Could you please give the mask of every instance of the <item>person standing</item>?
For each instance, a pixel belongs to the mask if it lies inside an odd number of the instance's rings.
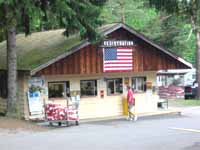
[[[137,116],[131,111],[134,109],[135,109],[135,102],[134,93],[130,86],[127,86],[128,93],[127,94],[128,109],[128,118],[129,120],[133,120],[133,118],[135,122],[137,120]]]

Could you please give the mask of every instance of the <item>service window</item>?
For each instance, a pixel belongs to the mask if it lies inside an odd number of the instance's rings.
[[[81,80],[80,82],[81,96],[97,96],[97,81],[95,80]]]
[[[112,95],[124,93],[123,92],[122,79],[121,78],[118,78],[114,79],[107,79],[107,95]]]
[[[66,82],[49,82],[48,85],[48,92],[49,98],[65,98],[65,96],[70,97],[70,86],[69,81],[64,81]]]
[[[146,90],[146,77],[133,77],[132,80],[132,88],[135,90],[133,91],[140,92],[145,92]]]

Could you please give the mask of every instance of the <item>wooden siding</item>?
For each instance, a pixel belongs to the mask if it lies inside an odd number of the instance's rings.
[[[133,48],[133,68],[132,72],[152,71],[156,71],[162,69],[183,69],[188,68],[187,66],[175,59],[163,52],[159,50],[148,44],[140,39],[136,38],[134,35],[127,31],[123,29],[119,29],[111,33],[108,37],[108,39],[121,40],[132,40],[135,42],[135,46],[131,47]],[[36,74],[39,75],[52,75],[73,74],[99,74],[103,73],[103,52],[102,48],[97,45],[89,45],[85,47],[74,53],[43,69]]]

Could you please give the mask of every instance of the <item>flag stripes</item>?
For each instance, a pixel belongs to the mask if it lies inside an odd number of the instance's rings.
[[[133,52],[131,48],[104,48],[103,52],[104,54],[103,64],[103,68],[104,72],[119,72],[123,71],[124,72],[128,71],[132,71],[133,67]]]

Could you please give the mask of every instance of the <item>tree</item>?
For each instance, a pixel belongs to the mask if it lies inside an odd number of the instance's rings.
[[[5,39],[5,37],[4,30],[0,28],[0,42],[4,41]]]
[[[124,23],[125,23],[125,12],[124,8],[125,4],[125,0],[118,0],[117,2],[120,6],[120,10],[121,16],[120,14],[121,18],[121,22]]]
[[[100,11],[100,7],[104,4],[106,0],[78,0],[74,1],[68,0],[58,0],[60,1],[52,0],[0,0],[0,33],[5,33],[7,44],[7,59],[8,81],[8,88],[7,111],[7,115],[12,117],[15,112],[17,100],[17,94],[16,96],[17,91],[16,87],[17,87],[16,83],[17,79],[17,66],[16,43],[16,33],[18,29],[23,30],[27,36],[30,32],[35,30],[33,29],[38,27],[38,25],[45,29],[47,27],[46,24],[50,25],[54,22],[48,22],[50,14],[54,16],[54,20],[57,24],[56,27],[65,27],[66,31],[65,35],[69,35],[72,32],[78,31],[78,30],[82,29],[87,37],[90,39],[96,39],[96,35],[95,28],[100,22],[98,18]],[[5,36],[1,36],[2,38]]]
[[[146,35],[150,38],[154,40],[160,38],[162,33],[161,28],[160,16],[156,11],[155,9],[151,8],[144,7],[144,2],[147,0],[108,0],[106,4],[105,6],[104,4],[103,10],[101,14],[101,18],[103,19],[105,23],[122,22],[123,22],[127,24],[140,32],[144,33]]]
[[[197,95],[198,99],[200,99],[200,1],[198,0],[149,0],[149,4],[159,10],[165,11],[169,14],[179,16],[181,16],[182,19],[191,24],[192,30],[192,31],[196,36],[196,70],[197,70],[196,74],[198,86]]]
[[[192,28],[190,23],[186,21],[180,16],[175,16],[171,14],[167,14],[166,11],[158,11],[154,8],[150,7],[149,6],[146,0],[108,0],[104,6],[101,14],[101,18],[107,23],[117,22],[125,20],[125,23],[142,33],[152,40],[167,48],[181,57],[194,64],[196,59],[194,54],[195,48],[194,44],[195,38],[195,34],[190,32]]]

